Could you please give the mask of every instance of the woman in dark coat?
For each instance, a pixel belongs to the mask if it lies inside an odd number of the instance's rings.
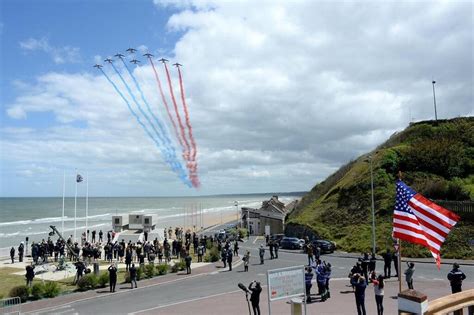
[[[115,292],[115,288],[117,280],[117,269],[114,263],[108,268],[109,274],[109,278],[110,292]]]

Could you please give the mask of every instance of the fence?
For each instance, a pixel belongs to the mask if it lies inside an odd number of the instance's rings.
[[[19,297],[11,297],[13,298],[8,298],[0,300],[0,314],[20,314],[21,312],[21,301]]]
[[[435,203],[458,214],[461,218],[461,219],[468,220],[474,220],[474,202],[472,201],[454,201],[438,200],[434,200]]]
[[[474,290],[468,290],[466,291],[446,296],[429,302],[428,309],[425,315],[443,315],[448,314],[452,312],[455,315],[463,315],[463,309],[467,309],[467,313],[470,315],[474,315]]]

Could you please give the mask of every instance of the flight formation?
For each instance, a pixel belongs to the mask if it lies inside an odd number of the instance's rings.
[[[162,104],[158,105],[164,107],[177,141],[180,147],[184,165],[178,157],[174,143],[169,133],[166,125],[152,108],[139,82],[131,69],[130,65],[136,68],[140,67],[140,61],[136,59],[136,49],[129,48],[126,55],[119,53],[115,54],[114,58],[108,58],[104,60],[105,66],[118,76],[115,82],[111,75],[107,74],[103,65],[99,64],[94,65],[105,77],[125,103],[131,114],[160,151],[168,165],[187,186],[196,188],[200,186],[196,162],[197,148],[190,120],[188,107],[186,103],[181,65],[178,63],[172,64],[176,67],[179,81],[180,101],[179,105],[175,94],[167,59],[162,58],[157,61],[162,63],[167,85],[168,94],[160,79],[159,72],[153,60],[154,56],[149,53],[143,55],[148,61],[153,71],[157,86],[157,91]],[[116,67],[115,62],[122,64],[125,75]]]

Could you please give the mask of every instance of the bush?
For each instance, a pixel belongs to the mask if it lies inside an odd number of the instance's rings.
[[[21,285],[19,286],[14,287],[10,290],[9,295],[11,297],[19,297],[22,303],[27,301],[27,300],[29,296],[29,287],[28,287],[25,285]]]
[[[109,276],[107,272],[101,273],[98,279],[98,286],[102,288],[106,287],[109,282]]]
[[[158,275],[166,275],[168,271],[169,267],[167,264],[161,264],[157,266],[156,270]]]
[[[61,291],[59,286],[58,283],[52,281],[45,283],[43,296],[47,298],[53,298],[59,295],[60,291]]]
[[[212,247],[211,249],[207,251],[205,256],[204,257],[204,261],[207,262],[215,262],[219,261],[220,253],[219,253],[217,248],[216,247]]]
[[[154,264],[149,264],[145,266],[145,269],[144,273],[147,279],[148,278],[152,278],[155,274],[155,268]]]
[[[94,289],[97,287],[98,283],[98,277],[93,274],[88,274],[79,279],[78,283],[77,281],[78,290],[81,291],[85,291],[89,290]]]
[[[180,262],[176,262],[171,268],[171,272],[174,273],[178,272],[179,271],[185,270],[186,266],[186,263],[183,261],[178,261]]]
[[[143,279],[144,272],[144,268],[143,266],[139,266],[141,267],[137,268],[137,281]]]
[[[35,300],[41,299],[44,293],[44,284],[41,282],[37,282],[39,283],[36,283],[32,286],[31,291],[32,298]]]
[[[128,272],[125,274],[124,281],[123,283],[129,283],[131,282],[130,277],[130,273]]]

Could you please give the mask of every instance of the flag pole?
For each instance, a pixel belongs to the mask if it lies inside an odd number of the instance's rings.
[[[88,236],[89,238],[88,229],[88,170],[86,173],[86,214],[85,223],[86,231],[87,241],[89,241]]]
[[[76,232],[77,226],[77,170],[76,168],[75,189],[75,193],[74,210],[74,240],[76,243],[77,239],[77,236]]]
[[[398,237],[397,241],[398,245],[398,259],[397,263],[398,267],[398,273],[399,289],[399,293],[401,293],[402,289],[401,272],[402,274],[401,264],[402,250],[401,241]],[[402,179],[402,173],[400,170],[398,173],[399,180],[401,181]]]
[[[65,207],[65,180],[66,176],[65,174],[65,170],[63,170],[63,191],[62,208],[62,225],[61,232],[64,237],[64,225]]]
[[[402,251],[400,250],[402,249],[401,244],[401,240],[399,239],[397,239],[398,243],[398,262],[397,260],[398,268],[398,273],[399,289],[399,293],[401,293],[402,289],[401,272],[402,274],[401,266],[402,268],[401,260],[402,262],[401,255]]]

